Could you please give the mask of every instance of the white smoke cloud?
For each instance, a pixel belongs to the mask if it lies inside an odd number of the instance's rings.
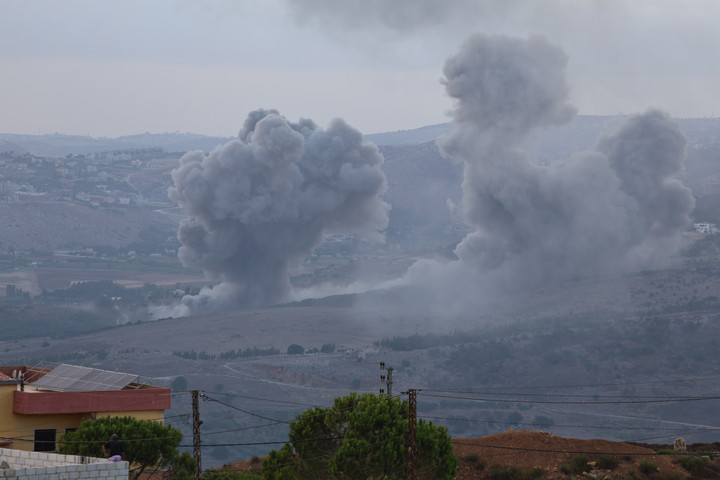
[[[689,214],[695,204],[690,191],[673,177],[682,170],[685,139],[676,124],[661,112],[654,110],[632,117],[613,134],[601,139],[595,152],[581,152],[561,164],[541,166],[530,158],[525,148],[539,130],[566,123],[576,112],[568,102],[568,89],[564,74],[567,58],[561,49],[540,36],[531,36],[527,40],[502,36],[476,35],[467,40],[458,54],[448,59],[444,69],[446,91],[456,102],[453,110],[454,130],[438,142],[444,155],[464,163],[463,210],[467,223],[476,229],[457,246],[456,253],[462,262],[506,285],[525,286],[626,269],[651,267],[676,252],[680,244],[680,234],[690,223]]]
[[[308,119],[293,124],[274,111],[259,110],[250,113],[237,139],[206,155],[201,152],[189,152],[181,158],[179,167],[172,171],[173,186],[168,193],[188,217],[180,223],[178,238],[182,244],[178,255],[184,265],[203,269],[207,278],[220,282],[213,288],[205,288],[198,295],[183,297],[183,313],[192,313],[272,305],[289,299],[288,263],[308,253],[320,242],[325,231],[332,230],[354,233],[375,240],[382,240],[381,231],[387,226],[387,205],[378,198],[385,191],[386,183],[381,167],[383,159],[375,145],[363,143],[362,134],[341,120],[334,120],[325,131]]]

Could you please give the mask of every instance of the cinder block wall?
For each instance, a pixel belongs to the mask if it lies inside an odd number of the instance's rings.
[[[0,479],[15,480],[69,480],[80,479],[127,480],[129,464],[125,462],[112,463],[100,458],[69,455],[63,455],[41,452],[33,452],[0,448],[0,466],[5,462],[10,468],[0,469]]]

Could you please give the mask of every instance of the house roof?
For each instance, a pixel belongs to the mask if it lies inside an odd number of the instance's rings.
[[[57,391],[98,391],[121,390],[140,379],[137,375],[103,370],[66,364],[60,364],[31,384],[36,388]]]

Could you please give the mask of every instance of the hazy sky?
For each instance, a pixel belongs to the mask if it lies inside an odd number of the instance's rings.
[[[249,111],[259,108],[274,108],[293,121],[305,116],[324,126],[336,116],[365,133],[407,129],[449,121],[446,113],[452,105],[440,82],[444,60],[455,53],[466,35],[477,32],[527,36],[532,33],[542,34],[563,48],[570,58],[568,69],[571,98],[581,114],[609,114],[639,112],[653,105],[677,117],[720,116],[720,0],[184,0],[0,0],[0,133],[59,133],[103,136],[180,131],[217,135],[236,135]]]

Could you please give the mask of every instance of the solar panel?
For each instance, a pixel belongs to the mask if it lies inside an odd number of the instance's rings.
[[[51,371],[36,381],[32,383],[33,386],[50,390],[59,391],[95,391],[118,390],[122,389],[139,378],[137,375],[102,370],[85,367],[62,364],[57,366]]]

